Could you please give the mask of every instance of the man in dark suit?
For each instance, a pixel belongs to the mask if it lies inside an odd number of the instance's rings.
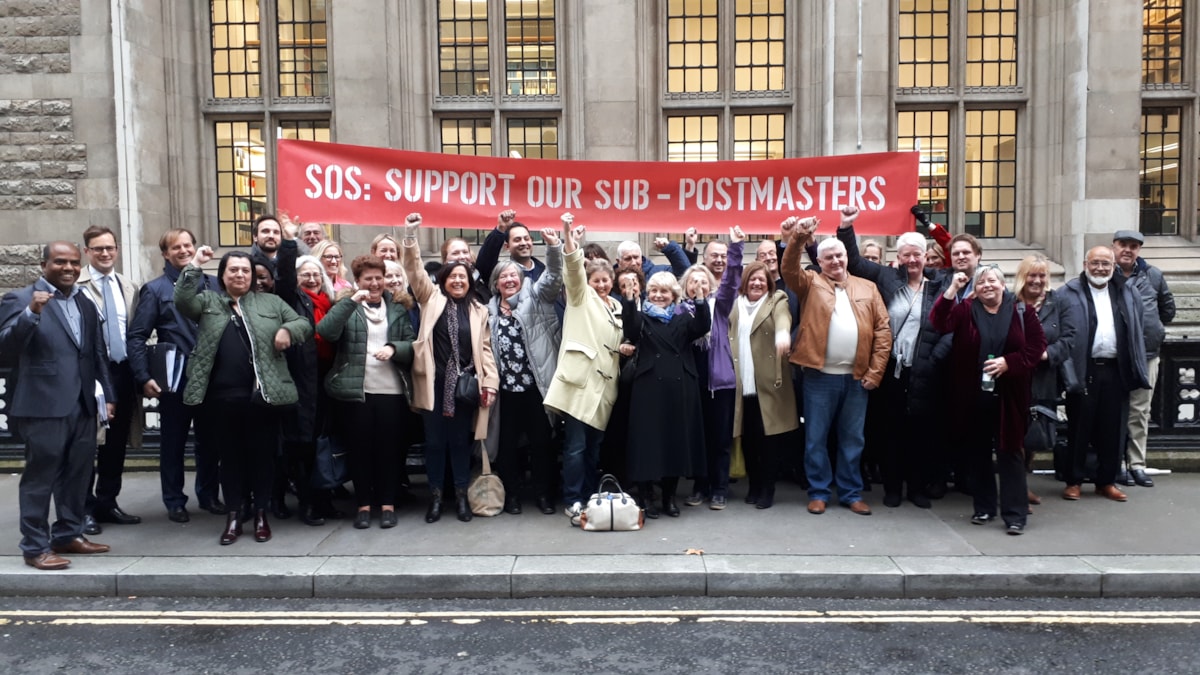
[[[116,401],[107,370],[108,355],[96,307],[82,297],[75,283],[81,272],[81,254],[77,245],[59,240],[43,248],[42,275],[34,284],[5,295],[0,303],[0,354],[16,367],[9,420],[15,435],[25,443],[25,466],[19,485],[21,547],[26,564],[41,570],[65,569],[70,563],[61,553],[87,554],[108,552],[109,546],[89,542],[83,535],[85,498],[95,456],[98,412],[97,387],[104,393],[107,418],[113,414]],[[52,527],[48,519],[52,495],[58,512]]]
[[[101,532],[101,523],[138,524],[142,518],[124,512],[116,502],[121,490],[126,451],[131,435],[140,435],[141,398],[136,394],[132,370],[127,356],[126,337],[128,326],[133,317],[134,304],[138,287],[126,277],[115,270],[119,249],[115,234],[109,227],[92,225],[83,234],[85,252],[89,262],[80,275],[78,285],[85,297],[92,301],[100,315],[108,354],[108,372],[117,396],[116,414],[111,418],[102,444],[98,447],[95,473],[94,492],[90,481],[87,497],[84,533],[91,536]]]
[[[147,398],[157,398],[160,421],[160,479],[164,505],[172,522],[185,523],[191,519],[186,507],[184,459],[187,439],[196,409],[183,405],[182,394],[187,377],[181,376],[173,388],[163,375],[168,368],[182,369],[181,361],[166,365],[163,355],[168,352],[167,345],[172,346],[179,359],[185,358],[196,346],[197,324],[179,314],[174,305],[174,286],[183,268],[194,256],[196,245],[195,237],[189,230],[174,227],[160,237],[159,247],[165,262],[162,275],[142,285],[127,336],[128,356],[135,382]],[[195,451],[196,465],[195,489],[200,508],[217,515],[225,514],[226,508],[219,498],[219,472],[217,451],[206,442],[205,425],[197,424]],[[216,278],[204,274],[201,290],[217,290]],[[157,337],[158,351],[153,353],[146,344],[152,333]]]

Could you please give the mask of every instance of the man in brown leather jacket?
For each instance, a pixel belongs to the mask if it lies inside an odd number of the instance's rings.
[[[789,362],[803,369],[804,416],[806,427],[805,469],[810,483],[808,511],[814,514],[823,514],[832,494],[831,486],[836,485],[838,502],[860,515],[870,515],[871,511],[860,495],[863,485],[860,469],[868,391],[878,387],[886,367],[891,346],[891,335],[887,310],[874,284],[848,274],[846,248],[835,238],[826,239],[817,247],[820,273],[801,269],[800,253],[811,240],[819,222],[816,218],[790,218],[781,223],[782,237],[787,242],[781,267],[784,281],[796,294],[803,308]],[[827,435],[835,427],[838,434],[836,481],[827,450]]]

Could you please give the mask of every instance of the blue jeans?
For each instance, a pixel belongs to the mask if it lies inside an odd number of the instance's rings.
[[[805,467],[810,486],[808,493],[810,500],[830,501],[831,493],[830,487],[834,479],[827,446],[829,431],[836,427],[838,444],[837,453],[836,482],[839,502],[847,505],[861,500],[863,484],[860,468],[860,460],[864,445],[864,427],[869,392],[851,375],[830,375],[815,369],[805,368],[803,389],[806,432]]]
[[[597,485],[596,469],[598,462],[601,442],[604,435],[603,430],[598,430],[568,415],[564,415],[563,482],[564,502],[569,505],[575,502],[583,502],[595,492]]]

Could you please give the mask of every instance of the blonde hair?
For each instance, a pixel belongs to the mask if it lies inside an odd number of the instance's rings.
[[[660,271],[650,276],[646,283],[647,292],[651,287],[656,286],[668,289],[673,294],[673,301],[678,302],[683,295],[683,292],[679,282],[671,272],[665,271]]]
[[[1027,276],[1031,273],[1039,269],[1049,275],[1049,262],[1047,258],[1040,254],[1032,254],[1022,259],[1017,267],[1014,288],[1014,292],[1018,299],[1024,300],[1023,295]]]
[[[346,277],[346,268],[344,264],[345,256],[339,244],[331,240],[323,240],[317,244],[312,248],[311,255],[321,261],[322,269],[325,270],[323,257],[327,250],[331,248],[337,249],[338,252],[343,258],[338,262],[336,279],[344,280]],[[329,281],[333,282],[334,278]]]

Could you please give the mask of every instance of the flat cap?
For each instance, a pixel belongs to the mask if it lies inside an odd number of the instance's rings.
[[[1117,230],[1113,236],[1113,241],[1129,240],[1138,242],[1140,244],[1144,244],[1144,237],[1141,232],[1134,230]]]

